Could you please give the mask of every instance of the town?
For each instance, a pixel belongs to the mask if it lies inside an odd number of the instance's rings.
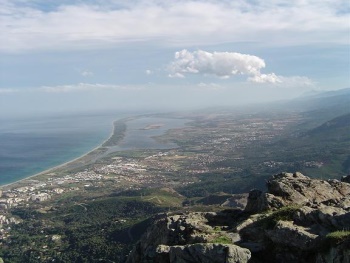
[[[115,152],[109,157],[95,163],[75,173],[69,172],[62,173],[59,169],[46,174],[45,179],[38,180],[34,177],[20,182],[18,187],[5,187],[1,193],[0,205],[2,232],[11,224],[21,222],[16,218],[11,216],[7,211],[15,207],[48,202],[56,199],[67,193],[79,195],[89,195],[98,193],[98,189],[103,189],[104,193],[114,191],[133,190],[164,186],[176,188],[197,183],[201,181],[198,175],[214,172],[230,173],[241,172],[243,168],[239,163],[245,162],[246,154],[245,150],[260,144],[269,143],[282,135],[286,129],[300,121],[300,116],[295,114],[284,118],[234,118],[230,115],[218,115],[202,118],[180,129],[169,130],[166,134],[157,139],[174,141],[180,146],[174,149],[158,151],[146,150],[137,150],[137,157],[123,157],[124,152]],[[283,167],[284,162],[272,160],[266,160],[258,165],[268,167]],[[321,167],[323,163],[316,160],[305,160],[304,166]],[[234,160],[231,165],[227,164],[226,160]]]

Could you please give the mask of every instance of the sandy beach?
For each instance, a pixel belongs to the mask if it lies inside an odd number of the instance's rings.
[[[42,178],[36,178],[44,175],[53,173],[57,171],[63,171],[61,170],[67,171],[73,168],[77,168],[91,163],[95,161],[104,156],[104,153],[107,152],[109,146],[106,145],[115,134],[115,123],[120,122],[127,122],[131,118],[123,118],[112,122],[113,129],[108,138],[101,143],[96,147],[90,151],[74,159],[70,160],[66,162],[43,171],[27,177],[8,184],[0,185],[0,189],[5,189],[15,187],[28,183],[28,181],[33,180],[38,180]]]

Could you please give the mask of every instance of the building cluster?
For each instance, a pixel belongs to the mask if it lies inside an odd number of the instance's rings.
[[[313,161],[305,161],[304,163],[305,167],[319,168],[323,166],[324,164],[323,162]]]
[[[159,185],[169,183],[169,178],[163,173],[172,170],[169,161],[161,161],[160,158],[168,156],[168,152],[159,152],[158,154],[154,154],[141,159],[125,158],[120,157],[114,158],[112,162],[108,164],[99,164],[92,167],[76,173],[61,175],[51,173],[49,177],[44,181],[28,180],[25,186],[20,186],[8,189],[4,192],[0,192],[0,213],[20,205],[26,205],[30,203],[37,203],[47,201],[66,192],[76,191],[93,185],[96,187],[104,187],[108,184],[115,184],[112,186],[118,188],[118,184],[125,189],[138,189],[142,186]]]

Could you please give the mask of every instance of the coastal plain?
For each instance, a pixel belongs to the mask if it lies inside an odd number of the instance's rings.
[[[130,117],[114,121],[114,133],[99,147],[82,157],[40,174],[2,187],[0,203],[1,243],[0,256],[10,262],[48,262],[54,260],[58,262],[71,262],[79,257],[79,262],[91,262],[100,259],[123,263],[128,252],[150,223],[147,219],[159,212],[188,210],[195,211],[215,211],[223,209],[222,205],[230,207],[244,202],[246,192],[254,188],[264,190],[265,181],[268,177],[281,171],[298,171],[316,178],[338,178],[349,173],[349,151],[350,146],[349,123],[350,113],[341,107],[330,115],[323,114],[326,103],[318,111],[302,109],[295,110],[285,109],[277,111],[273,108],[227,109],[153,114]],[[142,136],[146,146],[132,143]]]

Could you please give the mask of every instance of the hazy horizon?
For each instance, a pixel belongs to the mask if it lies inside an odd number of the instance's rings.
[[[349,19],[350,7],[348,1],[259,1],[213,1],[209,0],[164,2],[155,0],[115,1],[104,0],[72,1],[37,0],[33,1],[13,0],[1,0],[0,24],[2,39],[0,46],[0,117],[19,117],[115,110],[129,111],[142,110],[148,111],[194,109],[209,107],[242,105],[294,98],[313,90],[317,91],[342,89],[350,86],[349,72],[350,68],[349,54],[350,34]]]

